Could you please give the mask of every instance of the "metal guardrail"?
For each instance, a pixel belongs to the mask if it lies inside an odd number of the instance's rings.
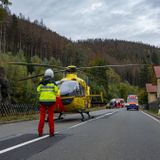
[[[31,104],[5,104],[1,103],[0,106],[0,116],[4,117],[9,116],[21,115],[25,115],[34,114],[38,112],[38,107],[35,103],[35,105]]]

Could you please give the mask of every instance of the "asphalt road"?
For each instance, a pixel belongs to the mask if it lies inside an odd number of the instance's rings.
[[[60,122],[56,122],[56,135],[53,137],[48,137],[48,135],[43,135],[45,136],[37,139],[37,133],[36,129],[37,121],[24,122],[0,126],[0,160],[27,160],[95,160],[160,160],[160,121],[157,120],[147,115],[140,111],[126,111],[124,108],[119,110],[105,110],[91,113],[95,116],[95,118],[81,123],[79,115],[72,115],[66,116],[64,120]],[[45,131],[47,134],[48,129],[46,126]]]

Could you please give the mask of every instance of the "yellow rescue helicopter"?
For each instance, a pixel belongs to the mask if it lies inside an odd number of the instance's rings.
[[[64,69],[63,70],[57,71],[54,72],[63,72],[65,73],[65,77],[58,81],[56,81],[56,84],[59,86],[60,90],[60,98],[62,102],[63,106],[63,109],[58,106],[55,109],[56,112],[60,113],[58,119],[61,119],[62,114],[68,112],[80,113],[82,118],[81,120],[83,121],[85,119],[84,114],[84,113],[88,115],[88,119],[92,118],[89,113],[90,111],[91,105],[91,101],[92,97],[100,97],[102,102],[103,102],[103,98],[102,93],[95,95],[91,95],[90,91],[90,87],[85,80],[82,79],[77,76],[77,72],[78,70],[87,69],[97,68],[114,67],[134,66],[137,66],[141,64],[135,64],[115,65],[105,65],[101,66],[81,67],[77,67],[73,65],[71,65],[67,67],[63,67],[51,65],[47,65],[32,63],[14,62],[10,62],[10,64],[17,65],[28,65],[37,66],[48,67],[52,67],[60,69]],[[27,77],[19,80],[21,81],[34,78],[41,76],[43,76],[43,74],[39,74],[39,75]]]
[[[88,116],[88,118],[92,118],[91,117],[89,113],[91,105],[91,98],[94,97],[101,97],[101,101],[103,102],[103,100],[102,93],[98,95],[91,95],[90,92],[90,87],[85,80],[82,79],[77,76],[77,67],[73,65],[66,67],[65,73],[65,77],[59,81],[56,82],[60,89],[60,96],[62,100],[62,102],[64,106],[64,112],[77,112],[81,114],[82,118],[83,121],[84,119],[84,117],[83,113],[86,113]],[[62,113],[60,113],[59,119],[60,117]],[[59,110],[56,111],[59,112]]]

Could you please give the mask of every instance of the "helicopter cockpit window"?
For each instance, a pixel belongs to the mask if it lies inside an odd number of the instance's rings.
[[[60,88],[60,92],[61,96],[75,96],[76,94],[76,96],[80,95],[80,90],[79,83],[76,81],[63,81],[63,82],[58,84],[59,88]]]
[[[60,87],[63,82],[61,81],[57,81],[55,82],[58,87],[60,88]]]

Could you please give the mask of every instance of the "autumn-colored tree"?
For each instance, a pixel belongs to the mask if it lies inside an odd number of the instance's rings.
[[[8,0],[0,0],[0,53],[3,52],[5,53],[6,49],[6,31],[7,23],[6,19],[8,15],[7,11],[8,7],[8,5],[11,5],[11,2]]]

